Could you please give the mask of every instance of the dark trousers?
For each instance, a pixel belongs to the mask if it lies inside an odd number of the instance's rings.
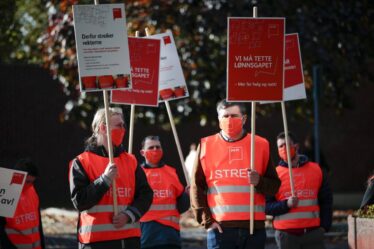
[[[171,245],[160,245],[156,246],[143,248],[146,249],[181,249],[181,246]]]
[[[111,241],[93,242],[95,243],[85,244],[79,243],[79,249],[122,249],[121,240],[109,240]],[[123,239],[125,247],[125,249],[140,249],[140,238],[138,237],[130,237],[132,238]]]
[[[260,229],[254,230],[254,234],[250,236],[249,229],[237,228],[222,228],[224,233],[219,233],[218,229],[208,230],[207,237],[207,248],[210,249],[264,249],[266,240],[266,233],[265,229]]]
[[[324,242],[324,232],[319,228],[314,230],[313,230],[301,235],[293,235],[283,231],[276,230],[275,233],[275,238],[277,245],[279,249],[325,249]]]

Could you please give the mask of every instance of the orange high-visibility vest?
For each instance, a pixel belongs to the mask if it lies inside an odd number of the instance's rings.
[[[182,193],[184,189],[183,185],[180,182],[177,174],[175,169],[167,165],[162,166],[164,167],[154,168],[143,168],[147,177],[148,182],[154,192],[152,204],[149,210],[140,220],[141,222],[154,221],[158,222],[164,225],[170,226],[179,231],[180,230],[179,221],[180,214],[179,213],[176,206],[177,204],[177,199]]]
[[[292,229],[313,227],[320,226],[320,220],[319,213],[320,209],[318,203],[318,193],[322,183],[322,172],[320,167],[317,163],[310,162],[298,168],[292,168],[294,182],[295,194],[299,200],[297,208],[291,208],[288,213],[274,217],[273,223],[274,229]],[[282,201],[291,197],[291,193],[289,173],[288,167],[278,166],[276,170],[281,181],[281,185],[278,192],[275,197],[278,201]]]
[[[236,142],[227,142],[219,134],[217,134],[201,139],[201,148],[200,159],[203,171],[205,175],[208,188],[207,199],[213,218],[217,221],[246,220],[250,220],[250,186],[248,176],[248,170],[250,167],[250,152],[251,136],[248,134],[242,139]],[[269,144],[267,140],[259,136],[255,136],[255,169],[262,177],[265,173],[269,159]],[[263,194],[255,193],[254,200],[254,220],[265,220],[265,199]]]
[[[39,198],[33,186],[25,186],[21,194],[18,205],[13,218],[6,218],[5,231],[10,241],[18,248],[37,249],[41,249],[41,239],[39,231],[40,222],[39,205]]]
[[[132,224],[128,224],[118,229],[114,227],[112,222],[113,212],[113,205],[112,186],[98,203],[89,209],[80,213],[79,220],[78,238],[81,243],[89,243],[101,241],[122,239],[132,237],[140,237],[140,226],[138,222]],[[117,166],[119,176],[121,177],[116,178],[116,186],[118,202],[118,211],[124,210],[125,208],[133,202],[135,190],[135,173],[137,165],[137,161],[133,155],[125,153],[121,153],[119,156],[114,158],[114,162]],[[109,158],[100,156],[90,152],[85,152],[77,156],[89,178],[90,182],[92,182],[102,175],[109,162]]]

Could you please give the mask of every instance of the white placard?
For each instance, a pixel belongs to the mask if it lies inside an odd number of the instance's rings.
[[[182,98],[190,96],[189,95],[184,76],[177,50],[173,36],[171,31],[167,31],[166,33],[159,34],[148,37],[151,38],[156,38],[161,40],[160,64],[159,87],[159,95],[160,101],[168,100],[172,100]]]
[[[13,217],[18,204],[19,199],[26,179],[27,173],[22,171],[8,169],[0,167],[0,216],[7,217]]]
[[[125,8],[124,4],[102,4],[100,5],[73,5],[74,24],[78,61],[79,78],[81,91],[100,91],[103,89],[127,89],[131,88],[131,75],[128,42],[126,23]]]

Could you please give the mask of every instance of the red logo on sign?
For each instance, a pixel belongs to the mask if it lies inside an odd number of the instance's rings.
[[[113,18],[114,20],[118,18],[121,19],[122,17],[122,15],[121,8],[113,8]]]
[[[171,44],[171,40],[170,36],[167,36],[163,37],[163,40],[165,45],[170,44]]]
[[[14,173],[12,177],[12,179],[10,185],[13,184],[22,184],[25,176],[25,174],[19,173]]]

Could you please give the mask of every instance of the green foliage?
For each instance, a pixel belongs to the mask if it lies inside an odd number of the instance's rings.
[[[370,205],[368,205],[364,207],[364,208],[357,211],[356,216],[362,218],[373,218],[374,220],[374,204]]]
[[[0,20],[0,59],[2,63],[41,63],[41,59],[39,49],[39,45],[37,41],[41,33],[46,29],[47,23],[47,15],[42,0],[35,0],[31,1],[25,0],[2,0],[0,4],[1,19]]]

